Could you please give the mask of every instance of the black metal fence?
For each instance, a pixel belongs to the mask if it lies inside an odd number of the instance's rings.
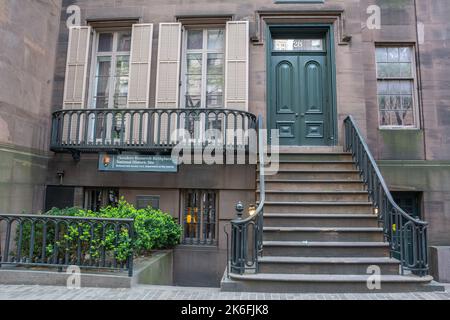
[[[1,214],[0,219],[0,266],[5,265],[25,267],[63,268],[76,265],[82,269],[92,269],[114,271],[127,271],[129,276],[133,276],[133,255],[134,219],[115,219],[84,217],[71,217],[40,215],[17,215]]]
[[[257,124],[258,126],[258,142],[259,164],[260,201],[258,207],[255,212],[251,212],[249,218],[242,219],[244,209],[241,203],[236,206],[238,218],[231,222],[231,250],[227,248],[229,260],[228,270],[232,273],[241,274],[250,271],[259,272],[259,265],[258,261],[263,251],[263,222],[265,198],[265,184],[264,135],[262,128],[263,122],[263,117],[259,115]]]
[[[88,152],[132,150],[142,152],[155,151],[172,148],[181,143],[187,144],[196,147],[203,147],[213,144],[235,149],[249,146],[249,140],[246,132],[250,129],[256,129],[256,117],[252,114],[244,111],[225,109],[149,109],[75,109],[61,110],[53,113],[52,126],[51,147],[52,151],[73,151]]]
[[[422,276],[428,274],[427,231],[428,224],[426,222],[413,218],[398,206],[395,202],[371,153],[353,118],[350,116],[344,120],[345,128],[345,150],[352,153],[366,185],[371,199],[376,209],[379,219],[383,226],[384,234],[386,239],[390,244],[391,254],[401,261],[402,273],[406,270],[410,270],[415,273]]]

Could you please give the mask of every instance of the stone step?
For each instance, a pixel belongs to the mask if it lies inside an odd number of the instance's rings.
[[[316,274],[357,275],[359,274],[364,275],[368,274],[369,267],[376,266],[380,268],[381,274],[386,275],[399,275],[399,261],[395,259],[382,257],[366,257],[364,258],[358,257],[292,257],[272,256],[270,257],[261,257],[259,260],[260,273],[267,273],[290,274]]]
[[[265,195],[266,201],[285,202],[313,202],[324,201],[329,202],[334,201],[338,202],[341,201],[345,202],[349,202],[353,201],[360,202],[368,201],[369,197],[367,191],[332,191],[328,192],[320,191],[284,191],[266,190]],[[261,191],[257,190],[257,199],[259,202],[260,196],[259,192]]]
[[[279,146],[278,149],[278,153],[281,154],[318,154],[337,153],[341,153],[345,152],[343,146]],[[266,153],[270,154],[270,150],[266,150]]]
[[[362,181],[356,180],[353,181],[349,180],[343,180],[341,181],[335,180],[273,180],[267,180],[265,184],[267,190],[286,191],[323,191],[327,192],[334,191],[365,191],[366,187]],[[257,184],[259,189],[259,178]]]
[[[264,208],[265,213],[290,213],[313,214],[373,214],[373,204],[370,202],[274,202],[266,201]]]
[[[294,160],[289,161],[285,160],[280,162],[276,164],[279,170],[290,170],[313,171],[334,170],[356,170],[357,168],[353,161],[292,161]]]
[[[339,152],[328,152],[324,153],[316,152],[310,153],[280,153],[279,156],[280,162],[287,161],[353,161],[353,157],[352,157],[351,153]]]
[[[390,255],[389,244],[384,242],[324,242],[290,241],[264,241],[263,245],[264,251],[263,250],[264,256],[281,256],[314,257],[389,257]]]
[[[269,181],[270,180],[361,180],[360,174],[358,170],[324,170],[320,171],[286,170],[279,170],[276,175],[268,175],[264,178]]]
[[[320,227],[316,228],[296,227],[264,227],[263,234],[264,241],[307,241],[338,242],[340,241],[345,242],[356,242],[360,241],[365,242],[384,242],[383,229],[381,228],[326,228]]]
[[[285,274],[264,274],[266,273],[238,275],[230,273],[230,278],[226,277],[226,270],[221,282],[221,290],[225,292],[260,292],[283,293],[383,293],[406,292],[446,291],[443,285],[430,284],[433,279],[431,276],[421,277],[414,276],[384,275],[380,276],[380,289],[376,290],[370,290],[367,284],[369,279],[369,275],[337,275]]]
[[[276,213],[271,214],[269,213],[264,213],[264,226],[269,227],[375,227],[375,228],[379,226],[377,216],[373,215],[363,214],[295,214],[290,213],[286,214]]]

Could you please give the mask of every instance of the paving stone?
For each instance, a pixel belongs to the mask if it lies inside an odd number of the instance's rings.
[[[222,292],[216,288],[188,288],[184,289],[177,287],[144,286],[128,289],[116,289],[94,288],[69,289],[60,287],[27,286],[0,285],[0,299],[5,300],[106,300],[197,300],[296,300],[450,300],[450,292],[423,292],[401,293],[390,293],[382,294],[378,293],[356,294],[294,294]]]

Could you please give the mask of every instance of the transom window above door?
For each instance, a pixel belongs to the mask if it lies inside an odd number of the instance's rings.
[[[91,96],[90,100],[93,108],[122,108],[126,107],[128,97],[129,67],[131,44],[131,29],[125,29],[116,31],[100,31],[95,34],[94,43],[94,55],[92,67]]]
[[[189,108],[222,108],[224,105],[224,76],[225,44],[225,29],[221,28],[207,28],[203,29],[187,29],[186,32],[183,59],[184,57],[183,79],[184,107]]]
[[[273,50],[276,51],[323,51],[324,49],[323,39],[273,39]]]

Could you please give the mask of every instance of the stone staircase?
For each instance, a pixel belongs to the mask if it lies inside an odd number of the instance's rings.
[[[379,225],[364,184],[350,154],[344,153],[341,147],[332,148],[299,148],[282,151],[280,156],[279,171],[276,175],[266,177],[266,200],[264,212],[264,247],[263,256],[260,260],[260,270],[259,274],[230,275],[229,279],[225,273],[222,283],[222,291],[273,292],[317,292],[326,293],[349,292],[369,292],[367,285],[369,266],[379,266],[381,273],[381,289],[376,292],[394,292],[440,290],[440,287],[429,285],[433,277],[419,277],[412,275],[400,276],[400,262],[390,257],[389,244],[384,242],[383,232]],[[256,194],[259,200],[259,189]]]

